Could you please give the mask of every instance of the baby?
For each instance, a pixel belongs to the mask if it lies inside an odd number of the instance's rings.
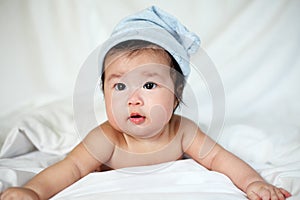
[[[266,183],[260,175],[244,162],[217,144],[200,130],[195,122],[173,113],[180,103],[186,78],[189,73],[188,59],[190,54],[196,52],[199,45],[199,40],[197,36],[187,30],[174,18],[155,7],[151,7],[137,14],[124,19],[117,27],[110,40],[103,46],[103,50],[99,57],[101,65],[101,78],[108,120],[94,129],[69,153],[65,159],[44,170],[22,187],[9,188],[1,194],[1,200],[12,199],[47,199],[93,171],[100,170],[105,166],[115,169],[133,166],[151,165],[181,159],[184,153],[208,169],[223,173],[229,177],[237,187],[246,193],[249,199],[284,199],[292,195],[285,190]],[[187,37],[183,40],[183,35]]]

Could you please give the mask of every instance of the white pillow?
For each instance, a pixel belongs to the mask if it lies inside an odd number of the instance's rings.
[[[47,105],[38,108],[25,115],[19,120],[16,123],[11,129],[4,141],[0,151],[0,158],[18,156],[27,153],[36,149],[43,152],[55,154],[64,154],[70,151],[80,140],[75,131],[73,115],[72,103],[71,99],[63,99],[65,100],[56,101]]]

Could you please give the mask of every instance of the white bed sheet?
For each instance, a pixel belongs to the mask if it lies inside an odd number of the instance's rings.
[[[201,166],[191,159],[188,159],[164,164],[145,167],[140,167],[130,168],[101,173],[93,173],[71,186],[67,189],[56,195],[53,199],[98,199],[100,198],[112,200],[117,199],[151,199],[155,198],[162,199],[205,199],[240,200],[247,199],[244,193],[240,191],[237,187],[233,185],[229,178],[220,173],[209,171]],[[261,167],[260,172],[264,177],[275,185],[279,185],[286,188],[295,195],[288,199],[299,199],[300,195],[300,176],[299,172],[300,166],[299,162],[280,167],[268,166]]]
[[[79,142],[74,125],[71,100],[63,98],[65,94],[72,95],[74,84],[80,65],[92,49],[107,38],[114,24],[126,15],[154,4],[175,15],[192,30],[198,33],[202,40],[202,46],[215,63],[223,82],[226,96],[226,119],[224,129],[218,142],[253,166],[268,181],[289,190],[293,195],[290,199],[300,199],[300,86],[300,22],[300,0],[289,0],[219,1],[191,0],[174,2],[171,7],[169,1],[126,1],[111,0],[104,7],[101,1],[74,1],[70,4],[65,1],[43,1],[39,2],[3,0],[0,4],[0,24],[1,28],[0,47],[0,89],[1,93],[0,104],[0,182],[1,190],[9,186],[20,186],[36,173],[55,161],[59,160]],[[163,170],[151,175],[142,175],[126,174],[115,171],[91,174],[55,197],[96,199],[99,195],[109,199],[180,199],[185,198],[192,199],[201,197],[207,199],[243,199],[244,197],[222,176],[205,170],[190,160],[177,161]],[[203,114],[210,109],[209,98],[202,100],[199,110]],[[203,124],[208,125],[210,116],[202,114]],[[101,121],[106,114],[101,107],[98,111]],[[172,183],[181,180],[182,188]],[[199,90],[197,95],[203,98],[203,91]],[[217,181],[227,182],[223,185],[218,185]],[[191,77],[191,84],[198,85]],[[100,184],[102,178],[106,180],[105,184]],[[197,179],[189,179],[185,177],[200,177]],[[142,171],[149,167],[138,167]],[[156,184],[149,188],[152,182]],[[100,192],[95,194],[95,188]],[[138,184],[139,188],[133,187]]]
[[[103,172],[98,172],[92,173],[70,186],[53,197],[52,200],[61,199],[107,199],[111,200],[118,199],[189,199],[208,199],[241,200],[246,199],[245,194],[233,185],[229,178],[219,173],[210,171],[201,166],[191,159],[176,161],[157,165],[136,167],[122,169]],[[0,159],[0,191],[10,186],[19,186],[23,184],[44,168],[62,159],[64,157],[35,151],[25,155],[9,159]],[[263,177],[270,182],[278,186],[283,187],[290,191],[293,195],[290,199],[299,199],[300,195],[300,163],[296,162],[287,164],[283,166],[277,166],[265,164],[253,165]]]
[[[98,199],[100,198],[113,200],[116,199],[198,199],[246,199],[243,192],[236,188],[228,178],[222,174],[215,172],[209,171],[190,159],[144,167],[137,167],[98,173],[93,173],[89,175],[52,198],[53,200],[58,199]]]
[[[21,186],[31,179],[32,177],[45,168],[55,163],[64,158],[64,155],[56,155],[42,152],[38,151],[33,151],[22,155],[9,158],[4,158],[0,159],[0,192],[9,187],[16,186]]]

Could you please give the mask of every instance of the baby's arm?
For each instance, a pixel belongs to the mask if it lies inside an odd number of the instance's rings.
[[[102,146],[101,143],[101,133],[98,129],[94,129],[85,139],[85,140],[75,147],[67,157],[63,160],[51,166],[44,170],[27,183],[22,187],[14,187],[10,188],[3,192],[0,198],[1,200],[12,199],[16,199],[20,200],[25,199],[31,199],[35,200],[42,199],[48,199],[52,196],[65,188],[96,169],[101,165],[100,161],[93,156],[90,151],[86,146],[89,141],[94,141],[99,144],[100,150]],[[111,149],[107,148],[105,152],[103,149],[103,152],[108,154]]]
[[[11,196],[15,199],[19,199],[26,198],[26,196],[30,196],[33,199],[48,199],[52,196],[60,191],[78,180],[92,171],[101,164],[89,154],[81,142],[65,159],[55,164],[44,170],[36,176],[21,188],[10,188],[4,192],[1,196],[1,200],[10,199]]]
[[[227,151],[203,133],[197,128],[197,133],[193,138],[190,136],[184,136],[184,145],[186,145],[186,153],[198,162],[207,168],[211,170],[217,171],[222,173],[228,176],[234,183],[237,186],[246,193],[249,199],[284,199],[287,197],[291,196],[291,194],[282,188],[278,188],[265,182],[263,178],[252,168],[246,163],[231,153]],[[189,126],[188,130],[192,125]],[[192,145],[187,145],[190,143]],[[194,142],[187,142],[192,141]]]

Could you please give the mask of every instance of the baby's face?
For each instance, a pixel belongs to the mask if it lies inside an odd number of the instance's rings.
[[[128,56],[127,54],[110,56],[106,59],[105,66],[104,95],[105,99],[107,116],[110,123],[114,128],[131,136],[141,138],[150,138],[161,132],[169,121],[172,115],[175,104],[174,84],[170,75],[170,70],[169,61],[158,53],[144,51],[134,55]]]

